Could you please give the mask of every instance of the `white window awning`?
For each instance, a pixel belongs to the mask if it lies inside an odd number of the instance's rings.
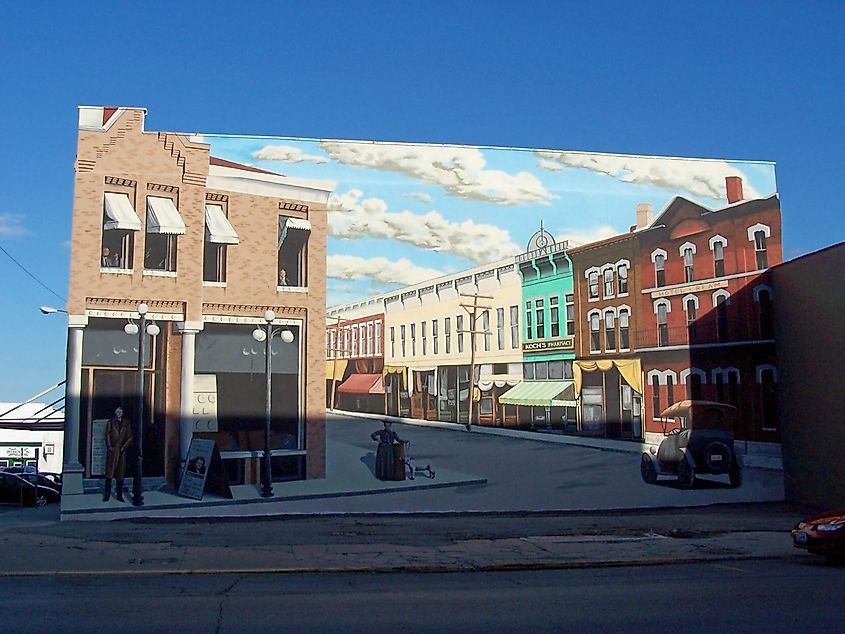
[[[162,234],[181,235],[185,234],[185,225],[175,205],[171,199],[167,198],[147,196],[147,233]]]
[[[224,213],[221,205],[207,205],[205,207],[205,234],[208,241],[215,244],[239,244],[239,237]]]
[[[278,243],[280,249],[285,239],[289,230],[295,230],[309,232],[311,231],[311,225],[308,220],[284,216],[279,216],[279,239]]]
[[[141,229],[141,222],[132,205],[127,194],[123,193],[105,192],[104,197],[104,208],[107,219],[104,224],[104,230],[126,230],[137,231]]]

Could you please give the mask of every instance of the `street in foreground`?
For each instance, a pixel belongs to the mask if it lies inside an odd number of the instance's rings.
[[[650,632],[669,622],[676,632],[718,632],[741,631],[792,632],[803,630],[841,632],[845,609],[836,597],[845,596],[844,570],[798,555],[782,560],[554,571],[434,574],[390,574],[111,576],[0,579],[0,632],[73,630],[77,632],[189,630],[199,632],[272,631],[435,631],[605,631]]]

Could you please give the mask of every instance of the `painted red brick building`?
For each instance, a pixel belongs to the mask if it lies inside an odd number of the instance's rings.
[[[639,263],[640,309],[636,339],[644,377],[643,416],[647,440],[658,440],[663,431],[658,414],[670,404],[688,398],[722,401],[739,408],[738,440],[778,442],[777,397],[777,375],[773,329],[775,299],[769,278],[769,268],[782,262],[781,219],[778,195],[744,200],[741,178],[727,177],[727,205],[713,210],[681,197],[675,197],[645,230],[639,231]]]

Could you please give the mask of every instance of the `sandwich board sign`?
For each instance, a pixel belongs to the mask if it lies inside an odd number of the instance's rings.
[[[228,499],[233,497],[228,483],[220,454],[215,442],[209,439],[199,439],[193,438],[191,442],[182,475],[178,491],[178,495],[192,499],[201,500],[207,488],[210,493],[214,493]]]

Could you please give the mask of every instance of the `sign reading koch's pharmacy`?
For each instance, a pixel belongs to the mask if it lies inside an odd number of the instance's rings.
[[[565,338],[525,342],[522,345],[522,352],[538,352],[550,350],[574,350],[574,337],[567,337]]]

